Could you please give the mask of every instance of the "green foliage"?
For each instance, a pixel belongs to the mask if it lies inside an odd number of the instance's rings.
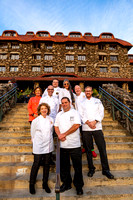
[[[98,93],[100,92],[96,91],[98,90],[94,88],[93,91],[93,97],[96,97],[100,99],[101,98],[101,94]]]
[[[98,92],[94,87],[93,92],[93,96],[95,97],[99,96],[99,93]]]
[[[22,90],[18,91],[17,96],[18,99],[20,96],[26,96],[31,94],[32,93],[32,89],[29,89],[29,87],[24,91]]]

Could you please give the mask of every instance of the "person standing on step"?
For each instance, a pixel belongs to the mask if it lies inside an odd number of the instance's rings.
[[[75,97],[75,107],[77,111],[78,109],[78,113],[80,110],[80,106],[83,101],[86,97],[84,92],[81,91],[81,87],[78,85],[77,84],[74,88],[76,94]],[[95,159],[97,156],[96,152],[94,151],[93,138],[92,140],[92,145],[91,149],[92,155]],[[80,131],[82,137],[82,126],[80,126]],[[82,148],[82,153],[86,152],[85,151],[85,148]],[[82,140],[83,142],[83,137]]]
[[[59,104],[59,110],[61,110],[61,99],[64,97],[68,97],[70,101],[72,109],[73,108],[75,108],[75,100],[74,95],[71,88],[71,85],[68,79],[65,79],[63,82],[63,87],[60,92],[59,95],[59,102],[60,106]]]
[[[53,96],[57,98],[59,98],[59,94],[61,89],[59,86],[59,82],[58,79],[53,79],[52,84],[52,85],[54,89]],[[42,95],[42,97],[44,97],[48,95],[48,90],[46,89],[48,89],[47,87]]]
[[[83,190],[82,188],[84,184],[83,182],[82,167],[82,156],[80,138],[79,128],[81,124],[81,122],[79,114],[76,110],[71,108],[71,106],[70,101],[68,97],[63,97],[61,100],[63,110],[57,114],[54,126],[55,126],[55,131],[60,141],[60,162],[61,176],[61,180],[63,183],[60,188],[60,192],[63,192],[67,190],[71,189],[72,177],[71,179],[70,168],[70,156],[72,161],[74,170],[74,178],[73,182],[75,186],[77,191],[77,195],[81,195],[83,194]]]
[[[51,110],[50,117],[52,117],[55,122],[55,120],[56,116],[59,110],[59,104],[58,97],[57,99],[54,95],[53,97],[54,89],[55,88],[51,85],[49,85],[47,89],[47,93],[49,93],[47,95],[41,98],[39,104],[43,103],[47,103],[50,107]]]
[[[39,102],[41,98],[42,91],[40,87],[36,87],[34,90],[34,92],[35,96],[30,98],[29,102],[28,103],[29,120],[30,124],[33,120],[34,119],[38,116],[37,112],[37,108],[39,104]]]
[[[83,131],[83,143],[84,143],[87,156],[88,163],[89,169],[88,176],[91,177],[92,177],[95,172],[95,168],[93,164],[93,162],[91,150],[91,145],[92,137],[94,137],[95,142],[98,148],[100,155],[101,162],[102,168],[102,174],[106,176],[107,178],[112,179],[115,177],[110,173],[106,150],[106,144],[104,138],[104,136],[102,130],[102,122],[104,115],[104,108],[100,100],[96,98],[92,97],[93,91],[92,92],[92,87],[88,86],[85,88],[85,92],[86,98],[83,102],[81,106],[80,113],[81,111],[81,116],[83,123],[83,127],[82,125]]]
[[[50,113],[50,107],[48,104],[44,103],[40,104],[37,109],[38,117],[32,121],[31,126],[31,136],[33,144],[33,148],[34,160],[31,170],[30,177],[29,191],[31,194],[35,194],[36,193],[35,189],[35,185],[38,172],[40,165],[42,165],[42,160],[43,162],[43,182],[42,186],[44,190],[48,193],[51,193],[51,191],[48,185],[48,181],[49,173],[50,166],[51,154],[54,149],[53,140],[53,119],[49,116],[48,116]]]

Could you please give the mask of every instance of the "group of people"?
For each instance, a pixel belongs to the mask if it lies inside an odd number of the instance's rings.
[[[29,190],[31,194],[35,194],[35,184],[37,176],[38,171],[41,163],[43,162],[43,178],[42,187],[47,193],[51,192],[48,182],[50,163],[52,152],[54,149],[53,134],[54,130],[60,141],[60,172],[62,184],[60,187],[60,192],[63,192],[67,190],[71,189],[72,179],[70,171],[70,158],[71,158],[74,170],[74,174],[73,183],[76,189],[78,195],[83,195],[83,186],[84,184],[82,170],[82,160],[81,139],[82,137],[83,144],[87,157],[89,171],[88,172],[88,177],[92,177],[95,172],[95,167],[93,163],[93,157],[97,156],[94,150],[93,141],[93,137],[99,150],[102,168],[102,174],[108,178],[113,180],[114,176],[110,172],[107,156],[106,149],[106,145],[103,134],[102,129],[102,120],[104,116],[104,108],[100,100],[97,98],[92,97],[93,92],[92,87],[88,86],[85,88],[85,92],[81,92],[81,89],[79,85],[76,85],[74,89],[76,94],[73,93],[69,80],[65,79],[63,82],[63,88],[58,87],[59,81],[56,79],[54,79],[51,86],[50,84],[43,94],[41,88],[37,87],[34,92],[35,92],[35,97],[30,98],[28,105],[29,117],[29,121],[31,124],[31,137],[33,144],[33,149],[34,161],[31,169],[30,178]]]

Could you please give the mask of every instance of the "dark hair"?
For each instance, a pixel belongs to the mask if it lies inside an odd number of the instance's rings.
[[[92,88],[91,89],[93,88],[91,86],[87,86],[86,85],[85,90],[88,88]]]
[[[69,83],[69,89],[68,87],[70,94],[72,103],[76,102],[75,101],[75,100],[71,87],[70,83],[68,79],[64,79],[63,83],[63,87],[64,87],[64,83],[67,82]]]
[[[42,95],[42,89],[40,87],[36,87],[33,91],[35,94],[35,90],[39,88]]]
[[[67,99],[70,104],[70,99],[68,97],[64,97],[60,100],[62,101],[63,99]]]
[[[46,103],[42,103],[38,106],[37,111],[38,115],[42,114],[40,112],[41,107],[44,106],[48,109],[48,111],[47,115],[49,115],[51,111],[50,108],[50,106]]]

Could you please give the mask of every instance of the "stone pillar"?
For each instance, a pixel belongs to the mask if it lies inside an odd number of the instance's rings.
[[[82,92],[84,92],[84,83],[82,82],[80,82],[79,85],[81,88]]]
[[[39,87],[39,82],[34,82],[34,89],[37,87]]]
[[[124,90],[127,92],[129,92],[129,90],[128,83],[123,83],[122,88]]]

